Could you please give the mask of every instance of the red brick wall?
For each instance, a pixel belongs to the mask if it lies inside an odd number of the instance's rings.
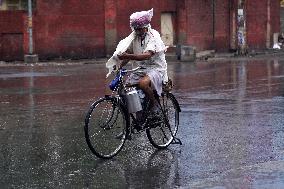
[[[272,30],[272,34],[276,32],[280,32],[281,28],[280,19],[280,9],[281,11],[280,5],[278,0],[272,0],[271,3],[271,22]]]
[[[134,12],[154,8],[154,16],[152,20],[152,27],[160,32],[161,12],[172,12],[176,37],[175,43],[197,46],[197,50],[214,49],[221,51],[230,49],[230,36],[232,36],[232,16],[230,16],[230,4],[231,0],[215,0],[215,30],[213,31],[213,23],[212,0],[134,0],[86,0],[82,1],[74,0],[38,0],[36,8],[34,12],[34,48],[40,59],[56,58],[60,57],[65,58],[87,58],[102,57],[111,52],[117,42],[128,35],[131,31],[129,25],[129,16]],[[10,59],[14,57],[18,59],[22,59],[24,52],[27,53],[28,47],[28,38],[26,22],[26,12],[20,11],[0,11],[0,60]],[[267,39],[267,4],[268,0],[257,0],[259,1],[246,0],[247,36],[247,41],[249,48],[265,48]],[[271,43],[273,34],[280,31],[279,0],[270,0],[271,4]],[[110,15],[112,19],[107,19]]]
[[[85,1],[70,0],[66,1],[60,0],[52,0],[48,1],[40,0],[37,3],[34,22],[35,28],[35,39],[36,53],[39,54],[39,58],[43,59],[56,57],[71,58],[88,58],[101,57],[105,55],[104,48],[105,47],[104,40],[105,35],[104,30],[104,1],[84,0]]]
[[[229,48],[230,36],[229,27],[230,29],[229,1],[219,0],[215,0],[215,24],[213,29],[213,10],[212,1],[206,0],[197,1],[193,0],[189,0],[186,5],[187,11],[187,43],[197,47],[197,50],[212,49],[222,50],[226,50]]]
[[[176,31],[177,43],[180,44],[186,44],[187,36],[187,13],[185,0],[180,0],[179,2],[178,0],[176,7],[177,5],[177,9],[176,26]]]
[[[266,4],[267,6],[267,0],[258,0],[257,2],[253,1],[247,1],[246,4],[246,17],[247,37],[247,43],[249,48],[265,48],[266,43],[267,17],[267,9]]]
[[[268,12],[267,8],[268,2],[268,0],[259,0],[256,2],[247,0],[246,3],[246,13],[247,35],[247,39],[248,47],[254,49],[262,49],[266,48],[267,34],[267,28]],[[280,5],[279,0],[270,0],[270,14],[271,23],[270,21],[271,26],[270,37],[270,47],[272,47],[273,37],[273,33],[276,33],[280,31]]]
[[[214,0],[216,1],[215,10],[215,49],[222,51],[228,50],[230,47],[230,12],[229,1],[231,0]]]
[[[23,47],[23,42],[24,20],[24,12],[22,11],[0,11],[0,61],[3,60],[7,61],[14,60],[22,60],[24,56]]]
[[[197,50],[208,49],[212,48],[212,14],[211,1],[204,1],[206,0],[197,1],[191,0],[186,2],[187,16],[187,43],[189,44],[197,47]]]

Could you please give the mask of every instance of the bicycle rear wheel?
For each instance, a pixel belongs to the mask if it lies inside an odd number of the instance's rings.
[[[86,116],[85,121],[85,126],[84,128],[86,141],[91,151],[97,156],[101,158],[107,159],[111,158],[119,153],[123,146],[125,142],[128,132],[127,127],[128,129],[128,120],[126,111],[124,110],[122,106],[115,97],[107,97],[100,99],[92,104]]]
[[[159,149],[167,148],[170,145],[174,138],[178,130],[179,120],[179,114],[180,110],[179,105],[173,94],[169,93],[165,93],[160,97],[160,101],[162,112],[162,117],[159,119],[161,120],[159,124],[146,130],[147,136],[151,144],[155,147]]]

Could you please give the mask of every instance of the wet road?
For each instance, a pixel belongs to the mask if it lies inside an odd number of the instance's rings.
[[[277,58],[273,59],[184,63],[169,63],[169,74],[174,80],[174,93],[179,101],[182,109],[180,128],[178,135],[184,145],[171,145],[168,150],[158,151],[148,142],[145,134],[134,136],[133,141],[127,141],[123,150],[112,160],[104,161],[97,158],[93,155],[86,145],[83,131],[84,117],[90,103],[107,92],[104,65],[93,64],[75,65],[0,66],[0,188],[184,188],[284,188],[284,59]]]

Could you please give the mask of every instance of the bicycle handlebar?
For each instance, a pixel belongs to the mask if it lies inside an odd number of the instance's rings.
[[[142,67],[139,66],[139,67],[134,68],[130,70],[124,70],[127,72],[134,72],[142,68]]]
[[[134,72],[140,69],[143,69],[143,67],[139,66],[138,67],[131,69],[127,70],[127,69],[120,68],[122,69],[117,70],[117,72],[123,74],[123,75],[130,72],[130,73],[133,72]]]

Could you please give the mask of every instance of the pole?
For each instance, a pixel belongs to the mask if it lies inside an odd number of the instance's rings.
[[[238,0],[238,46],[239,54],[243,55],[247,54],[247,50],[246,33],[246,8],[245,6],[246,0]]]
[[[215,0],[212,0],[212,35],[213,41],[212,45],[214,50],[215,50]]]
[[[32,0],[28,0],[28,23],[29,39],[29,54],[33,54],[33,33],[32,26],[33,28],[32,23]]]
[[[34,54],[33,37],[33,30],[32,13],[32,0],[28,0],[28,55],[27,53],[24,57],[24,61],[27,63],[34,63],[38,62],[38,55],[36,54]]]

